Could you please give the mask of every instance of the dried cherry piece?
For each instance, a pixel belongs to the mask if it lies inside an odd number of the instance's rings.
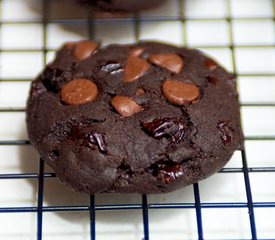
[[[157,178],[161,179],[165,184],[167,184],[171,183],[177,179],[181,176],[183,175],[183,167],[179,164],[174,164],[174,165],[162,167],[157,169],[155,175],[156,173]]]
[[[217,77],[210,75],[208,76],[207,77],[208,82],[210,82],[212,84],[216,85],[218,82],[219,81]]]
[[[95,132],[93,132],[88,134],[88,140],[87,144],[92,147],[92,146],[96,145],[101,153],[107,153],[107,146],[105,140],[105,136],[103,134]]]
[[[218,128],[220,133],[220,137],[224,145],[231,143],[232,137],[231,131],[232,129],[228,126],[229,122],[230,121],[222,121],[218,122],[217,128]]]
[[[58,68],[53,68],[47,67],[43,72],[41,75],[43,84],[44,84],[46,88],[50,91],[54,92],[58,92],[59,91],[59,87],[61,83],[62,83],[64,79],[62,78],[63,70],[62,70]]]
[[[85,133],[83,133],[79,127],[73,127],[71,131],[71,139],[75,141],[81,141],[81,145],[88,146],[92,148],[97,147],[100,152],[105,154],[106,152],[107,154],[107,145],[106,143],[104,134],[99,133],[94,131],[90,131]]]
[[[142,124],[142,127],[150,134],[154,137],[158,139],[162,138],[166,138],[170,139],[174,142],[178,143],[184,140],[184,137],[187,130],[187,125],[184,120],[176,118],[171,117],[171,118],[167,117],[167,118],[158,119],[154,119],[153,121],[145,123]]]

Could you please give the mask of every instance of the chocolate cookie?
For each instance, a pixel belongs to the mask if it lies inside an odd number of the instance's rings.
[[[116,192],[123,193],[156,193],[167,192],[197,182],[218,171],[227,163],[235,150],[242,148],[243,140],[240,124],[239,107],[234,77],[215,62],[198,51],[154,42],[146,42],[130,45],[110,45],[102,48],[95,42],[83,41],[75,43],[67,43],[62,47],[53,63],[47,66],[41,75],[33,82],[27,108],[27,124],[30,141],[37,149],[42,157],[55,171],[60,180],[76,190],[91,193]]]
[[[90,5],[99,9],[101,9],[109,11],[117,11],[134,12],[142,10],[156,7],[160,5],[165,1],[163,0],[113,0],[77,0],[80,4]]]

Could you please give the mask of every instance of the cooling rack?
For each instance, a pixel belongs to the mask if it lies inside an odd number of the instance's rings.
[[[170,0],[160,8],[114,19],[96,19],[84,9],[79,8],[72,3],[64,5],[61,0],[1,0],[0,5],[0,196],[0,239],[91,239],[150,240],[205,239],[275,239],[275,93],[275,0]],[[63,41],[86,39],[102,39],[103,44],[114,42],[135,42],[141,39],[156,39],[186,46],[197,48],[214,57],[237,76],[243,125],[245,136],[245,150],[235,153],[230,162],[217,174],[197,184],[169,194],[148,196],[144,195],[105,195],[87,196],[79,195],[68,190],[57,181],[55,175],[37,155],[30,145],[26,134],[24,122],[25,106],[30,82],[54,56],[54,52]]]

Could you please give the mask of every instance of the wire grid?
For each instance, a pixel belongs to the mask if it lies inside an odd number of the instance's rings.
[[[109,204],[97,205],[95,202],[95,196],[91,195],[89,201],[89,205],[65,206],[44,206],[43,202],[44,194],[44,184],[47,179],[56,177],[54,173],[45,172],[44,161],[39,159],[39,173],[18,173],[0,174],[0,181],[4,179],[38,179],[38,185],[37,206],[31,207],[0,207],[0,214],[7,213],[28,213],[32,212],[37,214],[37,240],[43,239],[43,214],[49,212],[88,212],[90,221],[90,239],[95,240],[97,236],[96,225],[96,216],[99,211],[110,211],[141,210],[143,218],[143,236],[144,240],[150,240],[150,210],[157,209],[194,209],[196,215],[197,239],[206,239],[204,232],[203,209],[247,209],[250,227],[250,237],[245,239],[263,239],[265,238],[257,238],[257,223],[254,212],[255,209],[264,208],[274,210],[275,206],[275,199],[272,201],[253,201],[250,180],[251,173],[275,173],[275,167],[272,166],[248,167],[246,154],[246,150],[241,151],[242,167],[227,167],[221,170],[219,174],[236,173],[242,173],[245,186],[246,198],[246,202],[202,202],[200,192],[200,184],[193,184],[194,203],[184,202],[180,202],[166,203],[149,203],[146,195],[142,195],[139,204]],[[187,25],[187,21],[209,21],[213,22],[223,20],[227,22],[229,29],[229,43],[226,45],[205,46],[201,45],[195,47],[203,49],[212,48],[230,48],[232,64],[232,70],[237,77],[274,77],[275,73],[267,72],[254,72],[240,73],[237,71],[236,54],[236,48],[275,48],[274,44],[250,45],[237,45],[234,43],[233,24],[233,20],[270,20],[275,21],[275,1],[272,1],[273,7],[273,16],[267,17],[251,17],[237,18],[232,17],[231,10],[232,4],[230,0],[224,0],[227,8],[227,16],[222,18],[215,18],[209,17],[197,18],[187,17],[185,9],[185,1],[181,0],[177,1],[179,12],[179,16],[167,17],[156,17],[137,15],[122,19],[95,19],[90,15],[85,19],[61,19],[53,20],[49,18],[49,1],[42,0],[42,20],[36,22],[43,25],[43,45],[42,49],[30,49],[26,50],[10,49],[1,49],[1,53],[6,52],[43,52],[43,65],[47,64],[47,56],[48,52],[53,50],[48,47],[47,26],[52,23],[67,24],[86,24],[90,40],[95,38],[95,27],[98,22],[103,22],[110,23],[114,21],[123,22],[133,22],[134,30],[134,40],[138,42],[141,38],[140,30],[141,24],[145,22],[174,21],[181,21],[183,33],[182,43],[185,47],[188,42]],[[275,107],[275,102],[241,102],[241,107]],[[275,141],[275,135],[260,135],[252,136],[250,135],[245,137],[245,141]],[[0,140],[0,146],[14,146],[29,145],[29,140]],[[1,108],[0,113],[21,112],[25,112],[24,108]],[[31,81],[31,79],[9,79],[1,78],[0,82],[19,81]],[[22,22],[1,20],[0,27],[4,24],[20,24]],[[275,236],[269,236],[266,239],[275,239]],[[30,24],[36,21],[29,21]],[[29,22],[24,20],[24,24]]]

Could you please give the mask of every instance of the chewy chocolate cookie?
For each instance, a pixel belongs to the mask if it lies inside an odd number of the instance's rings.
[[[215,62],[198,51],[154,42],[147,42],[130,45],[110,45],[102,48],[96,42],[82,41],[74,43],[67,43],[57,54],[56,58],[32,84],[27,110],[27,124],[30,141],[37,149],[44,160],[53,168],[60,180],[76,190],[91,193],[115,192],[124,193],[156,193],[167,192],[197,182],[218,171],[227,163],[235,150],[242,148],[243,140],[240,124],[239,107],[234,78]]]
[[[136,12],[145,9],[153,8],[158,6],[162,4],[165,0],[77,0],[80,4],[90,5],[99,9],[101,9],[109,11],[119,11],[132,12]]]

